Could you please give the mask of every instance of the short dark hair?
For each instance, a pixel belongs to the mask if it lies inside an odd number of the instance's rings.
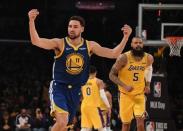
[[[71,18],[70,16],[69,23],[71,20],[75,20],[80,22],[81,26],[85,27],[85,21],[83,17],[79,16],[72,16]]]
[[[89,73],[92,74],[97,72],[97,70],[95,66],[91,65],[90,66]]]
[[[134,36],[132,39],[132,40],[136,38],[138,39],[142,39],[142,37],[138,36]]]

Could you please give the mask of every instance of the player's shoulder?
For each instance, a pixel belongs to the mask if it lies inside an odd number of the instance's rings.
[[[99,83],[103,83],[103,79],[102,81],[101,79],[96,77],[96,81]]]
[[[126,58],[131,55],[131,51],[127,51],[125,52],[120,55],[124,58]]]
[[[154,59],[152,55],[150,53],[146,53],[147,57],[149,60],[153,60]]]
[[[120,54],[117,59],[118,61],[122,61],[126,62],[127,60],[127,53],[126,52],[121,54]]]
[[[88,47],[89,51],[91,51],[92,54],[92,50],[97,47],[94,46],[99,46],[99,44],[97,42],[85,39],[86,43]]]
[[[153,63],[154,62],[154,58],[153,55],[152,55],[149,53],[144,52],[146,53],[148,63]]]
[[[96,82],[99,87],[103,88],[104,84],[103,80],[102,80],[98,78],[96,78]]]
[[[90,44],[96,44],[97,42],[96,41],[84,39]]]
[[[51,42],[57,45],[58,46],[54,49],[56,56],[57,59],[57,56],[61,56],[61,55],[63,52],[65,46],[64,39],[65,38],[54,38],[50,39]]]
[[[99,45],[96,41],[88,40],[86,40],[88,44],[90,47],[90,48],[94,48],[92,47]]]

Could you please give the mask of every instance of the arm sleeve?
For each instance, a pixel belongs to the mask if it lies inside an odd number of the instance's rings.
[[[110,108],[110,105],[106,95],[104,89],[100,89],[100,96],[107,107]]]
[[[146,82],[151,82],[152,75],[153,69],[152,65],[151,65],[147,67],[145,71],[145,76]]]

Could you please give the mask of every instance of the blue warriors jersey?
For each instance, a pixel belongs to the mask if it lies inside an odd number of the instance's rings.
[[[66,37],[64,38],[64,42],[63,51],[59,55],[55,57],[55,61],[53,67],[53,80],[60,82],[60,83],[74,85],[81,86],[85,84],[88,78],[89,72],[89,66],[90,54],[88,46],[88,42],[86,40],[82,39],[82,42],[76,47],[72,45],[69,41],[68,37]]]

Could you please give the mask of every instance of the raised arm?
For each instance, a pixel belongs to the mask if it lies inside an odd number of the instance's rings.
[[[115,63],[112,67],[110,72],[109,75],[110,80],[114,82],[116,84],[122,87],[126,90],[130,92],[130,90],[131,92],[133,88],[132,87],[127,85],[121,81],[118,77],[118,73],[120,69],[124,67],[127,63],[127,56],[123,54],[121,54],[117,59]]]
[[[48,49],[54,49],[58,48],[58,44],[60,39],[52,39],[40,38],[37,32],[35,25],[35,21],[36,17],[40,14],[39,13],[37,9],[34,9],[30,10],[28,14],[29,18],[29,30],[32,44],[37,46],[41,48]]]
[[[116,47],[112,49],[100,46],[101,45],[96,42],[92,41],[90,41],[90,46],[91,52],[99,56],[109,58],[116,58],[120,55],[123,50],[125,46],[132,31],[131,27],[128,25],[123,25],[125,26],[120,29],[123,31],[123,35],[124,35],[122,40],[121,41]]]

